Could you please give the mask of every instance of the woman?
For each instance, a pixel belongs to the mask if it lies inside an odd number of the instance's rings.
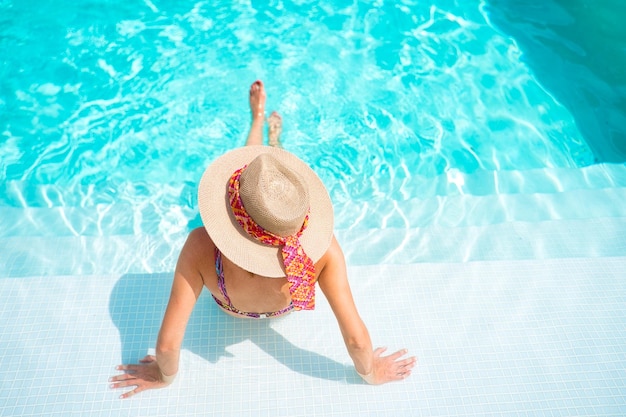
[[[126,398],[145,390],[165,387],[171,383],[178,371],[180,350],[188,320],[204,286],[210,291],[216,303],[227,313],[240,318],[262,319],[280,316],[295,310],[314,309],[316,281],[326,297],[337,320],[347,348],[358,374],[369,384],[380,384],[409,377],[416,358],[402,358],[406,349],[383,357],[384,348],[373,350],[369,334],[357,311],[348,282],[344,257],[340,247],[333,235],[333,213],[330,199],[320,179],[306,164],[293,155],[277,147],[262,146],[266,95],[262,81],[256,81],[250,88],[252,123],[245,147],[231,151],[214,161],[204,173],[199,186],[199,208],[204,226],[191,232],[179,256],[169,301],[159,333],[155,356],[146,356],[140,364],[117,366],[124,373],[110,378],[112,388],[136,387],[120,396]],[[268,119],[270,144],[278,144],[282,120],[274,111]]]

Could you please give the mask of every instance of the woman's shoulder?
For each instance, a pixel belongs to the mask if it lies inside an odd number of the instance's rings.
[[[215,246],[211,238],[208,233],[204,227],[197,227],[190,232],[186,241],[199,244],[209,245],[213,248]]]
[[[344,256],[342,249],[338,241],[333,234],[330,245],[322,257],[324,259],[328,261],[339,260],[343,260]]]
[[[205,229],[202,226],[191,231],[188,236],[182,251],[181,252],[181,257],[184,261],[199,267],[209,259],[213,259],[213,254],[215,249],[215,245]]]
[[[333,236],[329,247],[324,254],[316,264],[316,270],[320,273],[317,275],[328,275],[324,272],[332,271],[334,275],[339,271],[345,269],[345,260],[343,252],[339,243],[333,234]]]

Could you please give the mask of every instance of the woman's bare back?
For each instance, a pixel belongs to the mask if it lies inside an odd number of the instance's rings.
[[[287,307],[291,302],[289,283],[286,278],[269,278],[254,274],[239,267],[222,255],[223,272],[226,291],[232,303],[238,310],[255,313],[262,313],[278,311]],[[205,286],[211,293],[215,297],[224,303],[228,302],[220,291],[215,265],[215,246],[204,228],[199,228],[191,232],[197,249],[196,256],[194,260],[197,264]],[[322,268],[323,260],[316,262],[316,274]]]

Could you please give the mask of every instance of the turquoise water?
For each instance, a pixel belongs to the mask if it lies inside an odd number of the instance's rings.
[[[486,7],[490,21],[497,25],[503,32],[513,36],[523,52],[523,60],[528,64],[539,81],[563,104],[569,109],[577,121],[578,126],[598,161],[609,162],[626,162],[626,28],[622,21],[626,13],[626,3],[620,0],[563,0],[541,1],[487,0]]]
[[[6,51],[2,68],[0,106],[2,111],[0,155],[4,205],[20,207],[77,207],[124,202],[133,207],[136,233],[184,228],[195,215],[195,187],[204,168],[214,157],[243,143],[249,120],[247,89],[257,77],[267,82],[268,108],[280,111],[285,119],[284,146],[310,163],[325,181],[336,204],[380,198],[407,199],[418,185],[450,172],[500,171],[552,167],[577,167],[595,162],[572,114],[547,91],[519,58],[522,53],[514,40],[493,28],[481,6],[442,1],[435,4],[326,2],[320,3],[277,2],[272,5],[146,1],[136,5],[95,1],[59,6],[57,1],[37,1],[37,8],[26,2],[5,1],[0,4],[2,50]],[[128,231],[128,219],[111,219],[95,233],[112,234]]]

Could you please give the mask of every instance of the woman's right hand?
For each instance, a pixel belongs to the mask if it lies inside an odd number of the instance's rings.
[[[125,373],[114,376],[109,379],[110,384],[111,389],[127,388],[125,387],[136,386],[133,390],[123,393],[119,398],[125,399],[146,390],[151,389],[163,388],[171,383],[165,381],[156,360],[156,356],[148,355],[140,360],[140,364],[120,365],[115,368]]]
[[[411,357],[404,359],[399,359],[408,352],[404,349],[387,356],[381,356],[386,350],[386,348],[377,348],[374,352],[373,369],[368,375],[358,374],[368,383],[374,385],[378,385],[394,381],[403,380],[409,376],[417,361],[415,357]]]

